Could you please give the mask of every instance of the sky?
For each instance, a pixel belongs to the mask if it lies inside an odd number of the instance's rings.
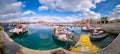
[[[115,19],[120,18],[120,0],[0,0],[0,21],[4,21],[4,22],[8,21],[12,22],[11,21],[17,22],[16,21],[24,22],[25,21],[33,22],[40,21],[57,22],[69,22],[78,21],[84,19],[89,19],[91,18],[96,19],[106,16],[110,17],[111,19]]]

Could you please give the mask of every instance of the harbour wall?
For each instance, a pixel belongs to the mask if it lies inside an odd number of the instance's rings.
[[[95,53],[96,54],[120,54],[120,40],[119,42],[120,38],[120,34],[116,37],[115,41],[114,39],[112,43],[111,43],[106,47],[100,50],[99,52]]]
[[[106,47],[102,49],[98,52],[94,53],[97,54],[120,54],[120,40],[119,42],[120,38],[120,23],[112,23],[108,24],[98,24],[93,26],[95,26],[103,28],[104,30],[110,33],[117,34],[118,34],[118,35],[115,40],[111,41],[113,42],[111,43]]]
[[[20,48],[19,45],[12,40],[7,34],[7,33],[3,31],[1,32],[0,33],[0,38],[2,38],[3,43],[3,47],[6,52],[4,53],[9,54],[15,54],[17,50],[21,49]]]
[[[94,25],[92,26],[100,27],[106,31],[110,33],[119,34],[120,32],[120,23],[111,23],[107,24],[100,24]]]

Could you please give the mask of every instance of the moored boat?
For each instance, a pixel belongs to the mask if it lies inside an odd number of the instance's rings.
[[[104,38],[108,36],[108,33],[107,33],[103,30],[100,28],[92,28],[90,34],[91,41],[92,40],[99,40]]]
[[[91,24],[85,24],[82,28],[81,26],[81,31],[85,32],[89,32],[92,27],[92,26],[89,25]]]
[[[68,44],[70,45],[68,46],[73,45],[74,41],[74,36],[72,32],[66,30],[62,27],[56,27],[58,28],[53,28],[53,35],[52,35],[54,40],[60,42],[64,45]]]
[[[16,34],[22,34],[27,32],[28,30],[27,31],[27,26],[22,24],[18,24],[14,29],[10,29],[9,32]]]

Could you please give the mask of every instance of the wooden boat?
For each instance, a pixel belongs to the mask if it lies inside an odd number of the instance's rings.
[[[89,37],[92,38],[99,38],[97,39],[107,37],[108,33],[104,33],[102,34],[94,34]]]
[[[90,29],[93,28],[89,25],[91,24],[85,24],[82,28],[81,26],[81,31],[86,32],[90,32]]]
[[[22,34],[27,32],[27,30],[23,29],[14,28],[14,29],[9,30],[9,32],[16,34]]]
[[[52,36],[54,41],[56,42],[57,40],[58,43],[62,43],[63,46],[68,45],[66,46],[70,45],[68,46],[73,45],[74,41],[74,37],[72,32],[68,31],[67,32],[64,28],[60,27],[57,27],[59,28],[54,28],[53,31],[53,35]]]
[[[9,30],[9,32],[14,33],[14,34],[23,34],[23,33],[26,33],[28,30],[27,30],[27,26],[23,25],[22,26],[19,25],[19,26],[16,26],[16,28],[12,29]],[[20,27],[19,26],[20,26]]]
[[[87,29],[81,28],[81,31],[84,32],[89,32],[91,30],[89,29],[85,28]]]
[[[91,40],[99,40],[104,38],[108,36],[108,33],[107,33],[100,28],[93,28],[95,29],[91,29],[91,31],[90,36]]]

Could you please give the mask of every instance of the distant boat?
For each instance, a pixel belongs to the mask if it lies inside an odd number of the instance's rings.
[[[81,26],[81,31],[85,32],[89,32],[92,27],[92,26],[89,25],[91,24],[85,24],[82,28]]]
[[[9,32],[16,34],[22,34],[28,31],[27,28],[27,26],[22,24],[17,25],[14,29],[10,29]]]
[[[73,45],[74,41],[74,36],[72,32],[68,31],[67,32],[64,28],[60,27],[56,27],[58,28],[53,28],[53,36],[52,34],[53,39],[59,42],[63,43],[63,45],[64,45],[68,44]]]
[[[91,35],[90,36],[91,40],[99,40],[104,38],[108,36],[108,33],[107,33],[103,30],[100,28],[92,28],[90,33]]]

